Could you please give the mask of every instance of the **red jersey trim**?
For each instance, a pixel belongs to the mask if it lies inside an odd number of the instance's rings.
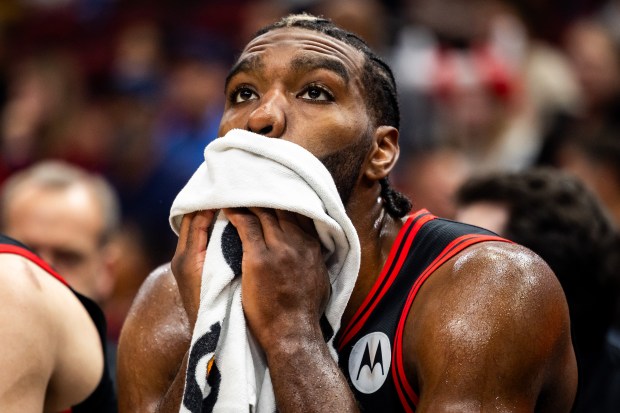
[[[406,377],[403,360],[402,342],[405,324],[409,311],[418,292],[422,285],[435,270],[455,255],[470,246],[485,241],[490,241],[511,242],[503,238],[496,236],[473,234],[469,234],[460,237],[453,240],[421,274],[411,289],[401,315],[396,333],[392,358],[393,367],[392,374],[397,392],[404,410],[412,413],[415,411],[415,407],[419,401],[419,397],[413,389]]]
[[[344,330],[342,335],[337,345],[339,351],[358,333],[382,298],[387,292],[401,269],[410,248],[417,233],[422,226],[429,221],[436,218],[426,210],[424,209],[409,217],[399,232],[381,272],[370,291]],[[413,223],[413,228],[405,240],[403,249],[400,253],[399,258],[394,268],[390,271],[395,258],[405,236]]]
[[[15,254],[23,257],[31,261],[50,274],[68,287],[70,287],[64,278],[59,274],[48,264],[44,261],[38,256],[32,252],[22,247],[17,246],[8,244],[0,244],[0,253]]]

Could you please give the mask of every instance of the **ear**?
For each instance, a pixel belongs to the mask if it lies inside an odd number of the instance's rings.
[[[373,139],[373,144],[368,156],[364,172],[365,177],[373,181],[378,181],[386,177],[393,168],[399,156],[399,148],[398,141],[399,133],[397,129],[391,126],[383,125],[376,129]]]
[[[105,304],[112,294],[116,283],[116,275],[115,271],[121,256],[121,252],[115,240],[107,242],[102,248],[101,253],[100,272],[97,281],[97,287],[100,300]]]

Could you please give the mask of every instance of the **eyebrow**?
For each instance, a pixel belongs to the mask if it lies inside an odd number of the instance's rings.
[[[350,79],[350,75],[344,64],[338,60],[332,58],[322,57],[299,56],[293,59],[291,66],[296,70],[310,71],[320,69],[325,69],[334,72],[348,84]]]
[[[265,65],[262,60],[259,56],[251,56],[238,61],[233,67],[232,67],[227,76],[225,80],[225,89],[227,88],[230,81],[234,76],[240,73],[255,71],[259,71],[263,69]]]
[[[314,70],[323,69],[336,73],[340,77],[348,84],[350,79],[350,75],[344,64],[338,60],[325,57],[318,57],[300,56],[293,59],[291,63],[291,67],[296,70],[310,71]],[[263,70],[265,65],[260,56],[251,56],[237,62],[231,69],[228,74],[225,81],[225,89],[227,88],[230,81],[236,74]]]

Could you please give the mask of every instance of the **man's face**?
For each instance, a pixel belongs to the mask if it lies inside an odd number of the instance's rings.
[[[71,286],[81,293],[97,301],[102,300],[103,289],[108,276],[104,273],[105,269],[101,239],[103,228],[103,214],[90,191],[84,185],[74,185],[64,189],[49,189],[26,184],[15,192],[6,208],[4,233],[24,243],[31,248],[64,277]]]
[[[325,35],[310,30],[295,28],[286,28],[271,31],[251,41],[247,46],[233,68],[226,84],[226,103],[218,135],[223,136],[233,128],[244,129],[270,137],[284,139],[302,146],[324,162],[332,174],[345,203],[351,191],[351,181],[357,180],[361,165],[369,148],[373,130],[372,122],[365,103],[362,80],[364,56],[351,46]]]

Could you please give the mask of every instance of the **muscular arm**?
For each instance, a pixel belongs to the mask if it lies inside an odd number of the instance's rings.
[[[191,337],[187,317],[182,304],[176,282],[168,265],[164,265],[151,273],[141,287],[133,303],[123,328],[119,342],[118,361],[119,412],[136,413],[175,411],[166,405],[170,403],[178,410],[183,389],[185,369],[183,365]]]
[[[420,399],[417,411],[489,411],[520,412],[569,411],[574,398],[576,386],[576,367],[571,341],[567,306],[561,287],[552,272],[542,260],[525,248],[515,245],[486,243],[471,248],[444,265],[423,287],[410,312],[405,332],[404,350],[409,377],[418,387]]]

